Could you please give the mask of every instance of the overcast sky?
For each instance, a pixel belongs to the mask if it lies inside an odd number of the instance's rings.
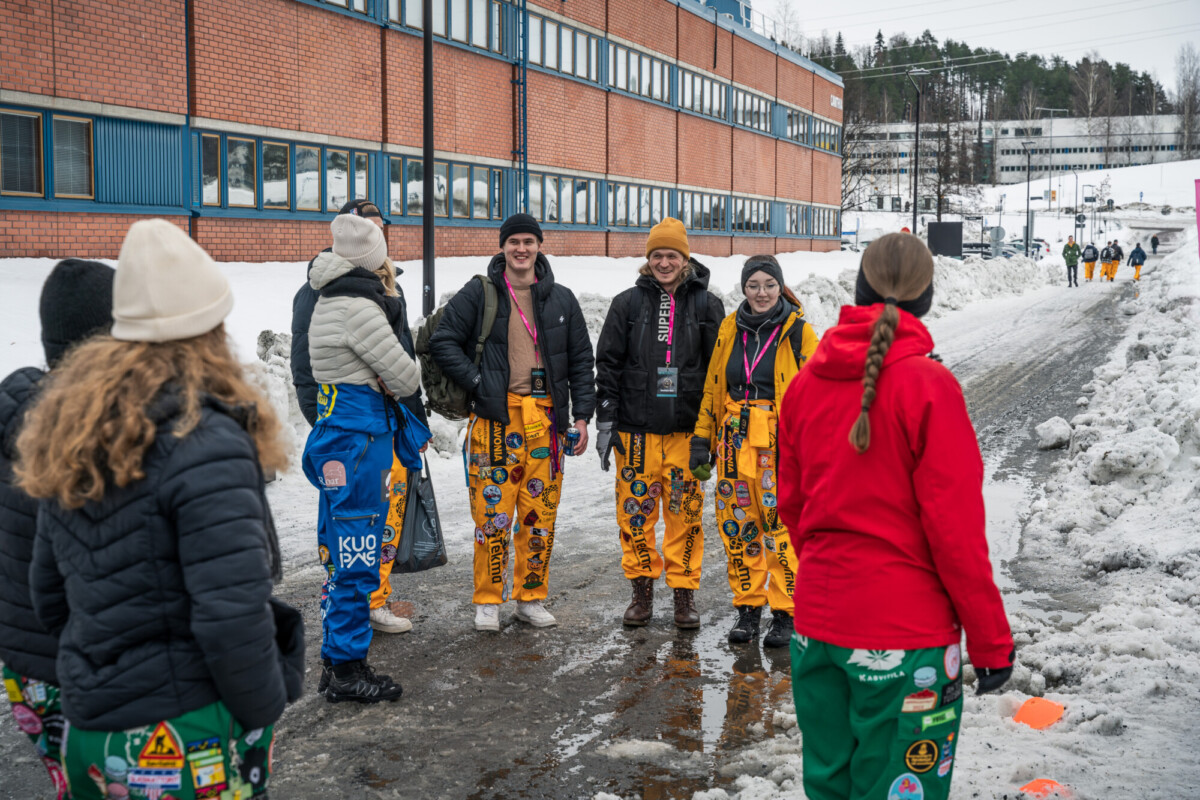
[[[878,29],[887,37],[903,31],[913,38],[928,28],[941,44],[948,37],[975,47],[993,48],[1013,56],[1023,51],[1047,56],[1060,55],[1072,64],[1094,49],[1110,62],[1125,62],[1138,71],[1152,72],[1166,89],[1173,92],[1176,75],[1175,58],[1182,43],[1200,40],[1200,0],[928,0],[922,3],[915,0],[752,0],[753,10],[776,16],[778,7],[790,1],[805,36],[813,37],[828,29],[831,38],[840,30],[849,46],[872,42]]]

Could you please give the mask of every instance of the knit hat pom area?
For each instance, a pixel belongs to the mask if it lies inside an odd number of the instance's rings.
[[[150,219],[134,223],[128,231],[120,251],[113,289],[113,338],[127,341],[163,342],[191,338],[209,332],[221,324],[233,307],[233,296],[229,282],[210,256],[177,226],[163,219]]]
[[[70,347],[94,334],[106,331],[112,324],[114,269],[98,261],[69,258],[57,263],[43,285],[40,300],[41,339],[47,364],[53,367]]]
[[[344,214],[336,216],[330,224],[333,237],[333,252],[355,266],[371,270],[377,269],[387,259],[387,244],[382,231],[377,225],[360,216],[349,214]]]
[[[523,213],[518,213],[512,215],[502,223],[500,231],[500,247],[504,245],[511,236],[522,233],[533,234],[540,243],[544,241],[542,230],[538,222],[533,216]]]
[[[686,230],[682,222],[678,219],[667,217],[652,228],[646,243],[646,253],[647,259],[654,250],[661,249],[670,249],[680,252],[686,262],[690,257],[690,250]]]

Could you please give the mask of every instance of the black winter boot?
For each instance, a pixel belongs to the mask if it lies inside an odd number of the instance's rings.
[[[386,676],[377,676],[365,661],[360,660],[334,665],[325,697],[331,703],[350,701],[370,704],[385,701],[393,701],[399,699],[402,693],[402,687]]]
[[[321,671],[317,691],[318,695],[324,695],[328,687],[330,681],[332,670],[332,663],[330,659],[326,658],[321,658]]]
[[[794,630],[792,615],[782,610],[772,610],[773,620],[763,642],[764,648],[778,648],[787,646]]]
[[[762,607],[738,606],[738,618],[728,635],[728,642],[735,644],[742,644],[758,639],[760,632],[760,624]]]
[[[632,578],[632,600],[625,612],[623,618],[623,624],[627,626],[639,627],[647,625],[652,616],[653,608],[653,593],[654,579],[647,576]]]

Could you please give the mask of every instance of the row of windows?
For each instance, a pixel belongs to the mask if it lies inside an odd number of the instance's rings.
[[[770,134],[774,131],[771,116],[774,101],[680,68],[676,96],[672,98],[671,64],[663,59],[613,43],[607,43],[607,86],[660,102],[677,104],[684,109]],[[535,13],[529,13],[528,64],[597,83],[601,81],[600,67],[606,40]],[[505,10],[512,5],[504,0],[432,0],[432,27],[434,35],[496,53],[505,54],[504,29],[507,24]],[[416,30],[423,30],[422,0],[388,0],[388,21]],[[821,122],[814,132],[814,146],[840,153],[840,126]],[[789,109],[786,138],[810,144],[807,114]],[[320,0],[331,5],[369,15],[367,0]]]
[[[1138,152],[1167,151],[1172,152],[1176,150],[1176,145],[1127,145],[1110,147],[1098,146],[1089,147],[1037,148],[1029,152],[1033,155],[1095,153],[1114,152]],[[1022,149],[1001,149],[1000,155],[1012,155],[1023,156],[1027,153]]]
[[[657,224],[670,215],[670,190],[662,187],[653,187],[617,182],[608,182],[608,225],[620,227],[650,227]]]
[[[836,209],[824,208],[812,208],[812,216],[811,235],[818,236],[828,236],[837,235],[840,229],[839,213]]]
[[[599,225],[599,182],[593,179],[574,178],[567,176],[529,172],[529,213],[537,219],[545,222],[572,225]],[[522,187],[518,187],[517,200],[520,207]]]
[[[435,160],[434,167],[433,216],[457,219],[500,220],[501,216],[504,173],[499,169]],[[388,196],[387,207],[394,216],[422,216],[424,212],[424,162],[420,158],[394,156],[388,158]],[[370,197],[366,192],[355,196]]]
[[[733,123],[769,133],[772,129],[771,118],[771,110],[772,104],[770,100],[736,88],[733,92]]]
[[[43,115],[39,113],[0,110],[0,195],[44,197]],[[67,199],[90,199],[94,198],[93,129],[91,120],[55,114],[51,116],[50,146],[52,150],[53,197]]]

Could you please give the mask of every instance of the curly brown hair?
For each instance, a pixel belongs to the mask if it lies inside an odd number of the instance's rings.
[[[19,487],[35,498],[53,498],[70,510],[103,498],[109,480],[121,488],[145,477],[143,458],[157,436],[156,423],[147,415],[149,405],[168,384],[178,390],[184,407],[171,432],[180,439],[188,435],[200,421],[204,394],[234,406],[254,406],[248,426],[264,470],[284,470],[288,462],[280,424],[269,402],[247,379],[228,345],[223,324],[209,332],[192,338],[165,342],[128,342],[101,335],[74,347],[53,372],[42,395],[28,414],[17,444],[19,459],[15,471]]]
[[[862,271],[871,287],[881,296],[894,302],[886,302],[880,316],[876,320],[866,358],[860,409],[860,413],[850,431],[849,440],[859,454],[864,453],[870,446],[870,427],[869,412],[877,393],[877,383],[885,357],[894,340],[900,316],[894,301],[913,300],[920,296],[933,281],[934,261],[928,247],[916,236],[905,233],[891,233],[873,241],[862,256],[861,265]]]

